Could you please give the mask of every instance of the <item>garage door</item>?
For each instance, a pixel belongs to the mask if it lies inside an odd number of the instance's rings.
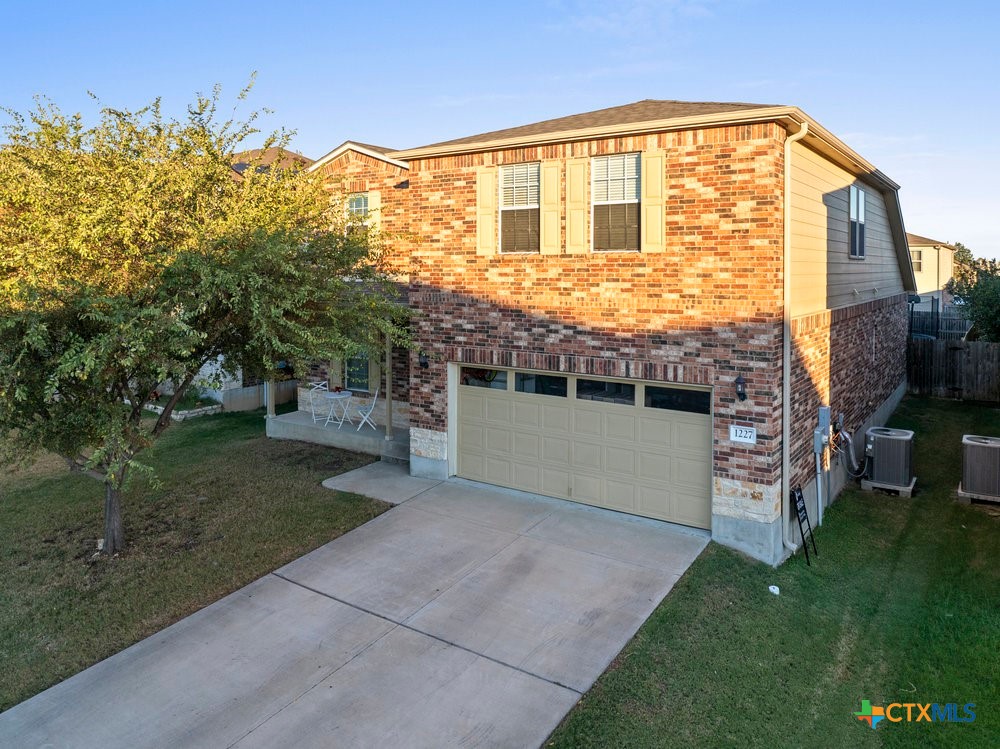
[[[461,477],[702,528],[710,528],[712,431],[710,390],[646,382],[614,380],[525,371],[461,367],[459,376],[457,474]]]

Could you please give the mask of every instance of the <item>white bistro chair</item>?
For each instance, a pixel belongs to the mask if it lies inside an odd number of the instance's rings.
[[[314,423],[327,418],[329,408],[324,396],[329,390],[328,383],[325,381],[311,384],[309,394],[309,400],[311,416]]]
[[[369,404],[356,407],[355,412],[360,420],[357,429],[358,432],[366,422],[371,428],[377,431],[377,427],[371,418],[373,411],[374,411],[380,388],[377,388]]]

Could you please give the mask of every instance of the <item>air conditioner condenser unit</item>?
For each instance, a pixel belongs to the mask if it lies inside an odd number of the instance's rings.
[[[959,490],[960,495],[971,495],[977,498],[985,498],[1000,501],[1000,438],[975,435],[963,435],[963,466],[962,483]]]
[[[862,484],[865,489],[878,488],[899,490],[901,495],[909,496],[915,482],[912,459],[913,432],[909,430],[895,429],[883,427],[873,427],[866,431],[866,453],[870,458],[869,481]]]

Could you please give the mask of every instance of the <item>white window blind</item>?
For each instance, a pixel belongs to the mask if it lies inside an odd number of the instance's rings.
[[[593,202],[598,203],[623,202],[634,202],[639,200],[640,184],[640,154],[621,154],[593,158]]]
[[[501,170],[501,182],[500,187],[502,208],[537,208],[539,204],[540,164],[536,163],[525,163],[503,166]]]

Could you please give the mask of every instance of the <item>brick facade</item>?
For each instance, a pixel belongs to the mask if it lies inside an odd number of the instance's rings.
[[[812,447],[812,433],[816,426],[817,409],[821,405],[831,405],[834,416],[843,412],[845,428],[854,433],[871,419],[880,405],[888,399],[904,379],[906,370],[907,306],[905,294],[801,317],[792,321],[792,380],[791,419],[792,441],[791,465],[792,469],[791,486],[804,485],[810,480],[815,469]]]
[[[769,521],[781,513],[774,487],[780,480],[783,130],[773,123],[627,137],[410,161],[410,199],[415,207],[410,231],[422,240],[413,246],[410,304],[418,313],[416,332],[421,346],[431,354],[432,366],[424,371],[411,365],[411,417],[413,425],[432,432],[447,432],[447,362],[463,362],[714,386],[714,473],[720,492],[728,498],[714,510],[738,516],[763,514]],[[667,248],[665,253],[609,252],[577,255],[497,254],[486,257],[476,254],[476,167],[526,161],[561,162],[568,158],[654,149],[666,152],[666,187],[670,197],[666,209]],[[759,444],[740,449],[728,441],[728,425],[733,422],[757,426]],[[737,402],[732,384],[739,373],[748,381],[748,400]]]
[[[391,243],[391,255],[409,279],[408,298],[416,347],[429,355],[429,368],[419,367],[417,350],[393,353],[394,396],[408,395],[411,457],[447,462],[449,435],[458,426],[448,423],[448,364],[457,363],[711,386],[713,394],[713,532],[724,525],[723,537],[739,536],[744,520],[774,529],[781,514],[782,351],[784,239],[784,128],[775,121],[748,125],[694,127],[684,130],[427,157],[413,153],[408,170],[350,150],[321,169],[348,192],[381,191],[382,228]],[[665,252],[593,252],[566,254],[566,210],[562,211],[559,228],[562,253],[483,253],[477,243],[477,176],[484,167],[535,161],[558,167],[560,205],[567,206],[567,160],[608,154],[663,151]],[[906,294],[800,317],[792,321],[791,486],[807,482],[813,470],[812,437],[818,404],[831,404],[852,430],[869,420],[905,378]],[[730,424],[756,426],[757,445],[739,445],[728,439]],[[772,561],[781,557],[780,532],[777,540],[767,536],[750,553]],[[747,381],[747,400],[737,401],[733,382],[739,374]]]

